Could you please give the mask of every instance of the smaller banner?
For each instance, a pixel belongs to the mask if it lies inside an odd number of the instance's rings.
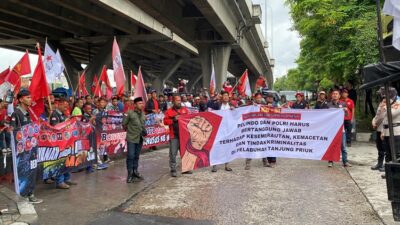
[[[127,151],[126,135],[126,131],[122,128],[122,122],[124,114],[119,112],[113,111],[106,112],[101,112],[96,115],[96,138],[97,154],[102,155],[111,155],[120,154]]]
[[[256,106],[248,106],[230,110],[221,110],[194,114],[182,115],[179,120],[180,140],[180,152],[182,160],[182,172],[188,171],[204,167],[226,163],[238,158],[254,158],[277,157],[320,160],[338,161],[340,157],[343,129],[344,113],[343,109],[313,110],[301,110],[279,109]]]
[[[143,145],[143,149],[147,149],[152,147],[157,146],[164,144],[167,144],[169,141],[169,128],[163,124],[164,114],[162,113],[158,113],[160,114],[150,114],[146,115],[145,126],[145,127],[147,131],[147,135],[144,139]]]

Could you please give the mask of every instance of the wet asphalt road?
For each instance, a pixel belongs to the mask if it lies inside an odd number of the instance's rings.
[[[244,160],[237,160],[232,163],[233,172],[225,172],[222,165],[217,173],[211,173],[208,168],[196,171],[191,175],[181,175],[177,178],[173,178],[168,175],[168,152],[163,150],[142,154],[141,170],[146,180],[140,183],[125,184],[125,164],[123,160],[115,162],[107,171],[100,171],[89,175],[82,173],[73,175],[74,180],[78,181],[79,185],[67,191],[57,190],[48,185],[40,185],[37,196],[45,198],[45,203],[36,206],[41,224],[138,224],[142,225],[155,224],[289,224],[383,224],[380,220],[355,183],[344,168],[338,165],[333,168],[328,168],[326,162],[288,159],[278,159],[278,166],[274,168],[263,168],[260,160],[253,160],[252,169],[248,171],[244,170]]]

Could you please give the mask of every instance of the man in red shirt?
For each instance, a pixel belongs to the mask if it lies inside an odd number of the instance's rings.
[[[170,143],[169,156],[171,175],[173,177],[177,177],[176,166],[177,168],[176,157],[179,150],[179,128],[178,121],[180,116],[183,115],[188,114],[189,112],[187,108],[181,106],[181,97],[179,96],[174,96],[173,99],[173,106],[166,111],[165,114],[164,120],[164,124],[169,126],[170,136]],[[188,172],[185,173],[191,174],[192,172],[190,171]]]
[[[344,101],[345,102],[347,106],[348,112],[345,116],[344,125],[346,134],[346,138],[347,146],[351,147],[352,131],[352,121],[354,120],[355,108],[353,100],[348,97],[349,95],[349,90],[347,89],[343,89],[342,92],[342,101]]]

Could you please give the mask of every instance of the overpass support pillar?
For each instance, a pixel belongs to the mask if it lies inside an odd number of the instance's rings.
[[[152,83],[152,89],[154,89],[158,91],[158,92],[162,92],[164,87],[165,81],[169,79],[176,71],[183,62],[183,59],[180,59],[174,63],[170,65],[165,68],[161,75],[154,79]]]
[[[208,45],[200,45],[198,49],[201,63],[202,71],[202,78],[203,76],[202,83],[202,87],[207,89],[209,91],[210,82],[212,66],[211,57],[211,47]]]
[[[220,91],[222,88],[223,83],[226,81],[227,77],[227,72],[229,60],[231,52],[231,46],[229,45],[225,45],[223,46],[217,46],[213,48],[213,58],[215,74],[216,82],[216,91]]]
[[[189,92],[193,92],[198,85],[200,80],[203,78],[203,74],[198,74],[197,76],[189,81],[188,86],[189,89],[188,90]]]

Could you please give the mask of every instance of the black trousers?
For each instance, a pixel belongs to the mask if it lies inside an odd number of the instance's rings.
[[[378,164],[383,164],[383,160],[384,162],[386,152],[385,147],[385,141],[382,141],[381,136],[381,132],[377,132],[376,145],[376,147],[378,151]]]
[[[352,133],[352,121],[350,120],[346,120],[344,121],[344,125],[346,136],[346,141],[347,143],[351,143]]]
[[[388,162],[392,161],[392,156],[391,152],[390,145],[389,137],[384,136],[386,137],[384,139],[385,143],[384,145],[386,156],[385,161]],[[395,150],[397,158],[399,158],[400,154],[400,136],[394,136],[395,148]]]

